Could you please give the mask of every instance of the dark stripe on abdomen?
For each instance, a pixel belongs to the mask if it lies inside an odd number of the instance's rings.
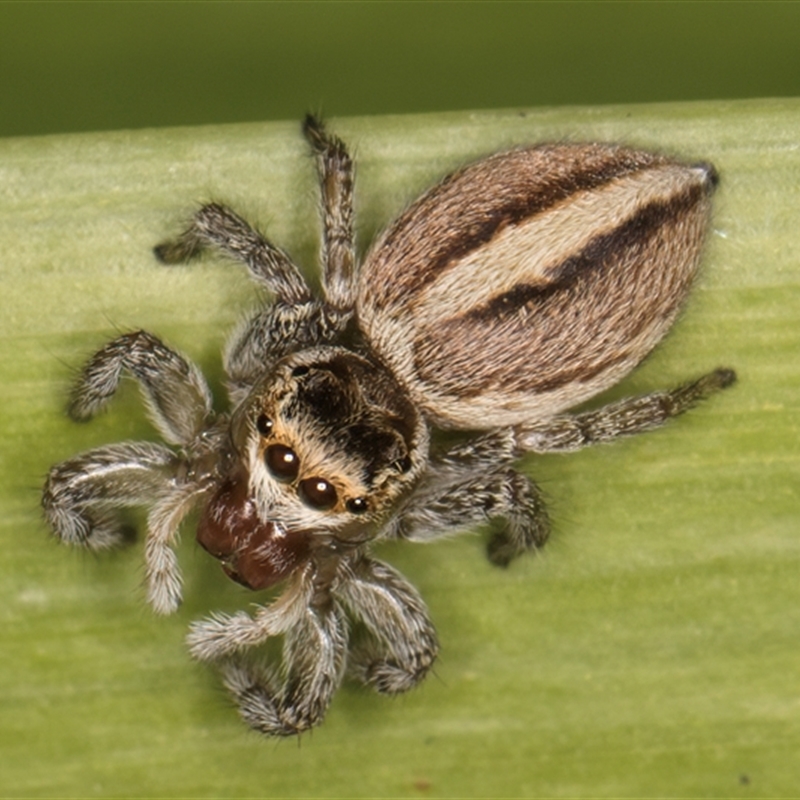
[[[705,192],[701,185],[693,185],[681,194],[666,201],[656,201],[641,208],[628,220],[607,233],[597,235],[578,253],[567,258],[559,264],[544,271],[550,279],[546,284],[538,283],[534,284],[520,283],[466,313],[464,318],[477,322],[505,318],[518,314],[522,309],[531,310],[548,300],[554,294],[566,291],[574,281],[589,278],[593,272],[606,269],[613,265],[614,257],[632,247],[645,242],[666,224],[673,223],[680,217],[686,215],[702,198]]]

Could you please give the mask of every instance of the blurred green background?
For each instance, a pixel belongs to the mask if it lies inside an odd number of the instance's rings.
[[[309,110],[320,110],[329,116],[378,114],[544,105],[621,103],[723,98],[794,96],[800,94],[800,4],[793,2],[492,2],[155,2],[151,3],[57,2],[0,4],[0,136],[273,119],[294,119]]]

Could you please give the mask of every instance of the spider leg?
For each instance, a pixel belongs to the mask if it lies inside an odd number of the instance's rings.
[[[512,463],[517,454],[512,430],[500,429],[454,447],[434,460],[429,471],[390,527],[391,535],[414,541],[430,541],[474,529],[478,525],[494,520],[502,520],[502,526],[495,532],[488,545],[488,556],[493,563],[504,566],[523,552],[542,546],[549,536],[550,523],[541,490],[531,479],[514,469]]]
[[[170,614],[177,610],[182,600],[182,578],[174,548],[178,535],[179,527],[184,517],[188,514],[210,487],[201,483],[186,483],[173,490],[154,506],[148,517],[148,530],[145,542],[145,577],[147,588],[147,601],[158,614]]]
[[[332,307],[342,310],[350,310],[353,305],[356,260],[354,242],[353,215],[353,163],[345,145],[339,138],[326,131],[321,121],[309,114],[304,121],[303,130],[316,158],[321,194],[321,206],[323,229],[321,260],[323,271],[323,285],[327,301]]]
[[[209,618],[193,622],[186,640],[191,653],[199,661],[210,662],[221,661],[263,644],[270,638],[285,633],[299,623],[310,603],[312,589],[307,573],[300,573],[270,606],[261,606],[253,617],[243,611],[231,615],[216,614]]]
[[[116,391],[125,369],[138,380],[153,421],[165,440],[172,444],[189,445],[206,425],[211,415],[211,397],[207,384],[197,368],[154,336],[144,331],[136,331],[114,339],[97,352],[84,367],[71,395],[69,409],[72,418],[79,421],[88,419],[104,407]]]
[[[242,612],[232,615],[219,615],[192,624],[187,640],[193,655],[200,660],[216,662],[220,665],[226,686],[235,698],[241,714],[250,726],[266,734],[282,736],[297,734],[320,722],[342,677],[347,643],[344,617],[335,602],[311,604],[313,589],[308,573],[304,573],[293,581],[283,595],[271,605],[261,608],[253,618]],[[245,663],[244,652],[266,642],[270,637],[285,635],[282,674]]]
[[[533,480],[513,469],[507,469],[498,483],[497,507],[498,515],[491,508],[492,516],[500,516],[504,518],[504,525],[490,538],[487,548],[487,554],[491,562],[499,566],[507,566],[512,560],[526,552],[543,546],[550,536],[550,522],[542,492]]]
[[[393,535],[415,541],[428,541],[467,529],[495,517],[504,517],[505,525],[490,541],[488,551],[490,561],[503,566],[524,551],[541,546],[548,538],[550,525],[542,493],[535,483],[511,467],[512,462],[528,451],[545,452],[572,450],[653,429],[689,409],[712,394],[735,382],[733,370],[719,369],[673,390],[624,399],[595,410],[574,415],[564,414],[540,424],[494,431],[452,448],[433,462],[431,469],[394,521],[390,530]]]
[[[271,243],[237,214],[222,204],[210,203],[200,208],[195,214],[188,228],[174,241],[162,243],[154,248],[155,256],[165,264],[183,263],[197,255],[205,248],[212,247],[233,259],[245,264],[252,276],[279,299],[287,303],[301,303],[309,301],[312,297],[311,291],[298,268],[286,253]]]
[[[145,550],[147,599],[157,613],[170,614],[180,606],[182,580],[173,548],[180,522],[207,488],[199,483],[183,482],[177,477],[184,467],[182,461],[166,448],[155,444],[142,442],[111,445],[92,450],[51,468],[43,490],[42,503],[46,518],[57,537],[66,543],[85,546],[95,550],[105,549],[120,543],[124,537],[123,528],[113,512],[116,507],[156,504],[149,516]]]
[[[232,337],[225,356],[231,398],[235,405],[248,393],[257,379],[278,359],[299,349],[333,342],[344,330],[352,314],[355,274],[355,259],[353,227],[353,164],[342,141],[326,132],[320,121],[310,116],[304,122],[304,131],[316,157],[321,189],[323,230],[322,253],[324,301],[316,300],[301,272],[284,251],[274,245],[232,210],[219,203],[209,203],[197,211],[188,227],[175,240],[162,243],[154,248],[157,258],[167,264],[186,262],[206,248],[212,248],[246,265],[251,275],[275,295],[275,303],[250,319]]]
[[[61,463],[51,468],[44,486],[42,504],[47,519],[57,537],[68,544],[84,545],[92,549],[103,549],[119,543],[123,537],[123,530],[111,511],[117,507],[153,503],[153,498],[164,497],[170,482],[178,469],[179,461],[169,449],[156,444],[141,442],[111,445],[98,448]]]
[[[720,368],[694,381],[683,384],[669,391],[659,391],[641,396],[626,398],[594,410],[574,415],[566,414],[557,416],[538,425],[522,426],[516,429],[516,442],[521,451],[546,452],[572,451],[598,443],[609,442],[621,437],[648,431],[660,427],[668,420],[683,413],[713,394],[733,384],[737,377],[731,369]]]
[[[235,659],[222,663],[221,668],[226,686],[235,699],[242,717],[251,727],[267,735],[282,736],[296,735],[320,723],[343,676],[347,642],[345,621],[339,609],[333,604],[324,610],[308,608],[295,625],[287,631],[284,644],[283,669],[282,679],[277,675],[249,665]]]
[[[401,574],[382,562],[362,556],[352,567],[351,573],[335,591],[354,616],[362,620],[371,635],[370,641],[355,648],[350,657],[350,670],[360,681],[382,693],[394,694],[406,691],[417,685],[428,673],[438,653],[438,640],[426,607],[419,594]]]

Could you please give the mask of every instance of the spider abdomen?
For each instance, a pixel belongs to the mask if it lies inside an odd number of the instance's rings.
[[[692,284],[707,226],[716,173],[707,165],[685,165],[651,153],[605,144],[550,144],[501,153],[471,165],[446,178],[407,209],[373,246],[363,266],[358,295],[358,321],[375,349],[392,368],[430,419],[442,427],[471,428],[536,422],[569,408],[614,384],[641,361],[669,329]]]

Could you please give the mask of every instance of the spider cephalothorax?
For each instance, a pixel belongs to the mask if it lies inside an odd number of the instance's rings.
[[[571,450],[654,428],[735,380],[733,372],[722,368],[674,390],[625,399],[589,412],[570,414],[568,409],[615,383],[645,357],[671,326],[695,276],[717,174],[707,164],[685,165],[654,154],[603,144],[559,144],[520,148],[479,161],[449,176],[415,202],[378,238],[359,269],[353,241],[351,160],[343,143],[309,116],[303,128],[317,158],[323,211],[322,297],[317,298],[290,259],[224,205],[202,206],[180,238],[155,248],[160,261],[176,264],[209,247],[243,263],[275,299],[237,332],[224,357],[231,411],[216,415],[203,375],[188,361],[148,332],[125,333],[90,358],[73,392],[69,413],[78,420],[90,417],[110,399],[126,371],[139,382],[154,423],[167,444],[125,443],[97,448],[51,468],[42,501],[49,524],[64,541],[102,549],[122,538],[114,507],[139,504],[150,507],[145,553],[148,600],[157,612],[170,613],[181,603],[181,577],[173,547],[181,521],[194,506],[201,507],[197,538],[231,578],[254,590],[283,585],[279,598],[251,614],[217,615],[193,624],[188,643],[196,658],[217,663],[247,723],[269,735],[294,735],[320,722],[346,670],[384,694],[405,691],[423,679],[438,654],[437,636],[419,594],[399,573],[370,555],[369,545],[382,537],[425,542],[496,518],[504,521],[489,543],[489,558],[500,566],[546,541],[550,526],[538,487],[514,465],[523,453]],[[246,658],[247,652],[277,634],[285,637],[281,671],[263,668]],[[428,451],[433,426],[474,432],[456,444]]]
[[[374,362],[342,348],[320,347],[283,358],[257,385],[236,411],[230,426],[233,452],[227,459],[228,466],[202,514],[197,540],[224,563],[227,574],[252,589],[262,589],[281,581],[310,559],[321,545],[327,551],[335,544],[338,553],[351,552],[377,536],[377,527],[400,497],[415,482],[427,461],[427,431],[418,412],[390,373]]]

